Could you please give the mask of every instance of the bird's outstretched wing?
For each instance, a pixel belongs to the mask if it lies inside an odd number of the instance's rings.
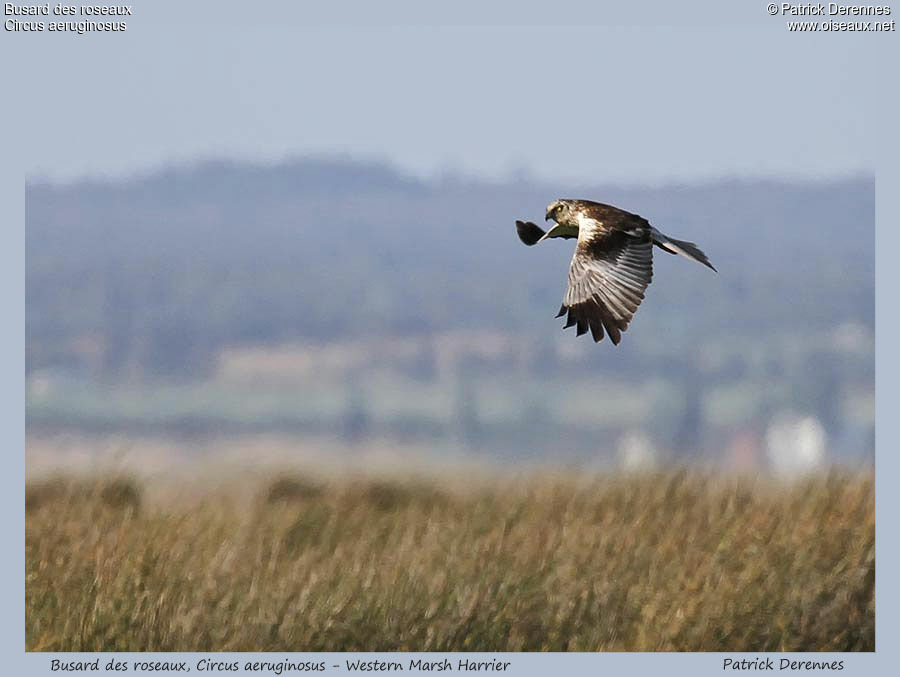
[[[545,233],[545,231],[533,222],[528,222],[517,220],[516,223],[517,232],[520,240],[525,244],[529,246],[536,244]]]
[[[596,233],[590,240],[579,241],[569,269],[568,288],[558,316],[568,315],[565,327],[576,326],[577,335],[585,334],[589,328],[595,342],[601,341],[606,331],[614,345],[618,344],[643,298],[645,290],[652,280],[652,241],[648,230],[642,228],[631,231],[611,230]]]
[[[559,238],[568,239],[577,238],[578,234],[578,227],[562,227],[557,225],[553,227],[549,233],[545,231],[533,222],[517,220],[516,225],[518,236],[523,243],[529,246],[534,245],[542,239],[545,235],[550,238]]]

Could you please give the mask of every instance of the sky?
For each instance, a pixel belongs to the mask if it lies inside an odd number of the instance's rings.
[[[218,11],[172,10],[172,3],[138,3],[123,35],[0,35],[17,50],[17,67],[5,87],[18,94],[24,110],[18,125],[28,138],[23,167],[27,179],[66,181],[86,176],[119,177],[212,158],[275,162],[308,154],[382,160],[420,177],[450,172],[495,180],[524,175],[539,179],[638,183],[699,180],[722,176],[820,177],[872,172],[876,145],[874,94],[885,81],[877,44],[882,35],[800,35],[787,32],[781,17],[767,17],[761,7],[747,24],[722,16],[677,21],[667,13],[567,15],[563,2],[556,19],[578,25],[537,25],[545,15],[522,12],[519,26],[501,25],[512,14],[487,13],[483,25],[437,25],[454,17],[408,13],[406,25],[370,14],[309,15],[274,4],[220,3]],[[662,13],[666,3],[644,3]]]

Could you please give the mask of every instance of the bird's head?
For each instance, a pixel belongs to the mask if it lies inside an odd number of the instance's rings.
[[[563,224],[572,221],[571,207],[572,207],[570,200],[556,200],[548,205],[546,211],[545,220],[549,221],[552,220],[559,224]]]

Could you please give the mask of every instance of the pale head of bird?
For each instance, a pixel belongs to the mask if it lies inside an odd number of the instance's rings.
[[[549,204],[546,209],[545,220],[549,221],[552,220],[561,225],[575,221],[572,211],[572,205],[570,200],[559,199]]]

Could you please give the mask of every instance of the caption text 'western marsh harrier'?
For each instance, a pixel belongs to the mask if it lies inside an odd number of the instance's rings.
[[[618,343],[642,300],[646,289],[652,279],[652,246],[656,245],[668,253],[681,255],[715,269],[705,254],[693,243],[667,237],[641,217],[609,205],[583,200],[562,199],[552,202],[547,208],[545,219],[556,223],[547,233],[533,222],[516,221],[518,234],[523,243],[530,246],[549,238],[574,238],[578,240],[569,271],[567,292],[557,317],[568,314],[565,328],[575,325],[577,336],[590,331],[596,343],[603,339],[605,330],[614,345]]]

